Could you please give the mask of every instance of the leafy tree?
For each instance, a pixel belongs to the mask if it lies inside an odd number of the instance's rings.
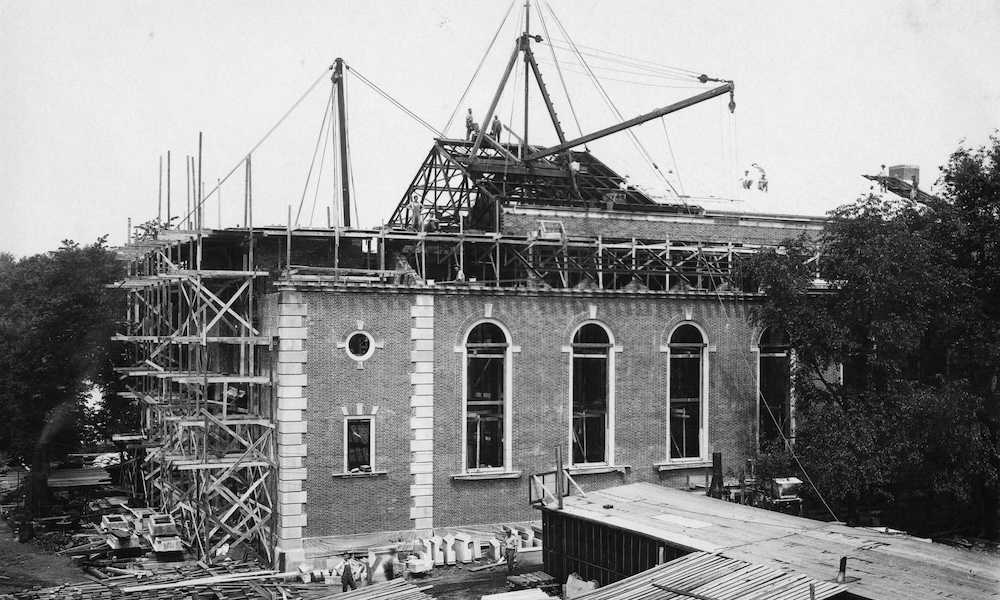
[[[1000,468],[997,379],[1000,374],[1000,160],[1000,140],[994,135],[988,148],[957,150],[942,171],[943,194],[927,204],[870,196],[832,211],[820,240],[790,240],[781,251],[762,253],[754,259],[753,271],[767,297],[751,317],[760,325],[783,327],[795,354],[797,421],[795,452],[826,500],[846,503],[851,514],[858,501],[881,497],[902,506],[912,499],[943,492],[981,507],[985,535],[997,538],[997,493]],[[815,285],[818,264],[826,286]]]
[[[106,287],[121,276],[120,266],[102,238],[94,244],[82,247],[68,240],[56,251],[16,260],[12,255],[0,255],[0,410],[5,417],[0,423],[0,451],[23,458],[39,466],[78,447],[85,411],[85,403],[95,386],[113,396],[115,377],[110,361],[116,348],[111,341],[123,312],[120,294]]]

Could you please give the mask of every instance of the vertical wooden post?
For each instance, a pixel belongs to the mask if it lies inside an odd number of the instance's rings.
[[[191,172],[192,169],[191,164],[191,156],[185,156],[186,170],[186,209],[185,216],[182,222],[187,224],[186,227],[191,230],[190,217],[191,219],[191,205],[192,183],[193,176]]]
[[[847,558],[848,557],[844,556],[840,558],[839,569],[836,579],[836,583],[846,583],[846,572]]]
[[[345,105],[343,68],[344,64],[343,59],[338,57],[335,61],[335,68],[332,80],[336,87],[338,107],[338,117],[340,150],[342,199],[343,213],[343,224],[346,228],[351,226],[349,182],[349,166],[347,150],[346,110]]]
[[[563,489],[563,479],[564,475],[563,468],[563,463],[561,449],[561,445],[556,445],[556,460],[557,464],[556,477],[556,493],[558,501],[558,507],[561,511],[564,505],[563,498],[564,494]]]
[[[171,169],[170,150],[167,153],[167,209],[166,222],[169,226],[171,218],[171,176],[170,178]]]
[[[199,132],[198,161],[197,180],[197,184],[196,188],[197,192],[197,199],[196,208],[197,220],[196,218],[197,229],[201,229],[204,225],[203,220],[203,209],[202,205],[203,199],[203,192],[204,186],[202,172],[202,159],[203,137],[203,132]]]
[[[723,489],[722,464],[721,466],[722,452],[714,452],[712,456],[712,479],[710,487],[708,491],[708,495],[714,498],[722,498]]]
[[[525,71],[524,76],[525,80],[524,85],[524,121],[523,144],[526,153],[528,152],[529,126],[529,97],[530,69],[529,56],[526,51],[523,58]],[[524,34],[521,39],[522,49],[526,49],[530,43],[530,0],[526,0],[525,5],[525,27]],[[488,126],[488,123],[484,123],[484,128]]]

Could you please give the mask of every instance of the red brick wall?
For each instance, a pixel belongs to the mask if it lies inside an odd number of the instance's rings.
[[[306,434],[308,478],[306,482],[308,523],[304,537],[340,535],[376,531],[409,529],[409,470],[410,322],[409,309],[413,296],[395,294],[306,292],[308,337],[306,342],[308,385],[306,389],[308,429]],[[389,472],[375,477],[335,478],[331,474],[344,472],[343,405],[354,415],[356,403],[362,403],[367,413],[374,404],[379,407],[374,420],[375,451],[373,469]],[[384,342],[384,349],[376,349],[361,371],[337,344],[357,328],[357,320],[364,320],[364,330],[370,332],[377,342]]]
[[[569,355],[563,351],[576,327],[590,317],[590,305],[597,306],[597,320],[607,325],[622,352],[616,354],[616,463],[632,467],[625,473],[588,474],[574,477],[586,491],[644,480],[677,486],[705,480],[702,468],[659,473],[653,463],[665,460],[666,355],[660,351],[670,328],[683,320],[687,308],[717,350],[710,353],[709,450],[723,452],[724,471],[735,474],[754,445],[755,399],[752,333],[744,301],[707,296],[593,295],[566,293],[435,293],[434,527],[535,519],[539,516],[527,503],[529,475],[555,467],[555,445],[568,449]],[[414,294],[352,290],[336,292],[308,292],[308,426],[307,537],[410,528],[409,510],[410,316]],[[506,326],[520,352],[513,357],[513,468],[523,473],[519,479],[461,481],[451,476],[462,471],[462,354],[454,351],[473,322],[484,317],[484,304],[492,303],[492,318]],[[377,404],[375,469],[389,471],[387,476],[335,480],[329,474],[343,470],[342,405]],[[356,328],[358,318],[384,346],[360,370],[335,344]]]
[[[555,469],[555,445],[568,449],[569,391],[569,355],[560,350],[570,343],[574,328],[589,318],[589,305],[597,305],[597,320],[608,326],[622,351],[616,355],[616,463],[632,467],[626,474],[581,475],[574,477],[586,491],[645,480],[683,486],[690,474],[694,483],[703,481],[703,468],[659,473],[652,464],[665,459],[666,355],[660,351],[670,319],[683,318],[684,307],[692,307],[692,320],[707,330],[710,344],[718,349],[710,356],[709,451],[722,451],[725,471],[735,472],[745,462],[745,452],[753,446],[755,412],[750,328],[746,322],[746,307],[738,301],[716,299],[670,299],[649,297],[573,298],[562,296],[498,296],[492,297],[442,296],[436,297],[435,449],[435,526],[533,519],[539,515],[527,506],[527,481],[530,474]],[[461,471],[461,354],[453,352],[470,324],[484,315],[484,303],[492,302],[492,317],[510,329],[513,344],[522,350],[513,357],[513,417],[514,469],[523,472],[517,480],[457,481],[450,476]]]

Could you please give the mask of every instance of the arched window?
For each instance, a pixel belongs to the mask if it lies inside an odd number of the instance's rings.
[[[790,373],[790,353],[787,337],[781,329],[769,327],[762,334],[759,342],[758,365],[758,441],[761,448],[776,440],[791,436]]]
[[[502,469],[507,467],[509,453],[504,445],[508,435],[510,343],[504,330],[495,323],[485,322],[474,326],[467,336],[465,347],[466,360],[465,385],[465,463],[467,471],[487,469]]]
[[[613,395],[611,376],[612,344],[607,330],[599,324],[589,323],[582,326],[576,331],[571,344],[572,414],[571,433],[572,464],[601,463],[610,463],[611,424],[609,411]]]
[[[673,331],[669,339],[668,453],[669,460],[707,458],[707,366],[706,343],[701,331],[692,324],[682,324]]]

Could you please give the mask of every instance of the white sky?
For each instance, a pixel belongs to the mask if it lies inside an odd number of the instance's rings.
[[[0,250],[23,256],[55,249],[65,237],[86,244],[107,233],[113,245],[124,243],[129,216],[135,225],[157,216],[159,159],[172,151],[172,214],[185,205],[185,157],[198,154],[198,132],[204,132],[203,177],[208,191],[235,166],[338,56],[439,130],[458,108],[450,136],[463,137],[465,107],[483,117],[521,27],[513,24],[523,2],[518,0],[466,102],[458,104],[510,1],[126,2],[0,0]],[[636,128],[640,141],[672,183],[706,208],[815,215],[852,200],[870,186],[859,174],[878,172],[880,164],[918,164],[925,190],[963,138],[967,146],[980,147],[1000,124],[1000,4],[991,0],[930,2],[703,2],[548,0],[575,44],[735,81],[737,112],[729,116],[724,96]],[[375,226],[388,218],[432,145],[432,135],[353,77],[347,77],[351,152],[360,226]],[[254,225],[286,224],[289,207],[298,212],[331,86],[328,75],[254,155]],[[684,82],[637,76],[633,61],[609,63],[584,53],[624,118],[631,118],[713,86],[677,90]],[[589,145],[597,156],[654,193],[664,188],[623,133]],[[615,122],[591,84],[562,52],[564,75],[585,134]],[[309,184],[300,225],[326,226],[325,206],[340,204],[332,190],[333,163],[328,151],[318,192]],[[572,138],[578,134],[546,45],[534,45],[561,121]],[[242,225],[244,173],[240,168],[222,188],[222,226]],[[545,145],[555,141],[537,94],[533,94],[530,142]],[[754,161],[768,171],[769,193],[741,191],[736,180]],[[511,86],[500,104],[502,120],[519,122],[522,100]],[[214,195],[206,206],[206,225],[217,226],[220,211]],[[552,39],[566,40],[544,11]],[[535,6],[531,32],[545,35]]]

